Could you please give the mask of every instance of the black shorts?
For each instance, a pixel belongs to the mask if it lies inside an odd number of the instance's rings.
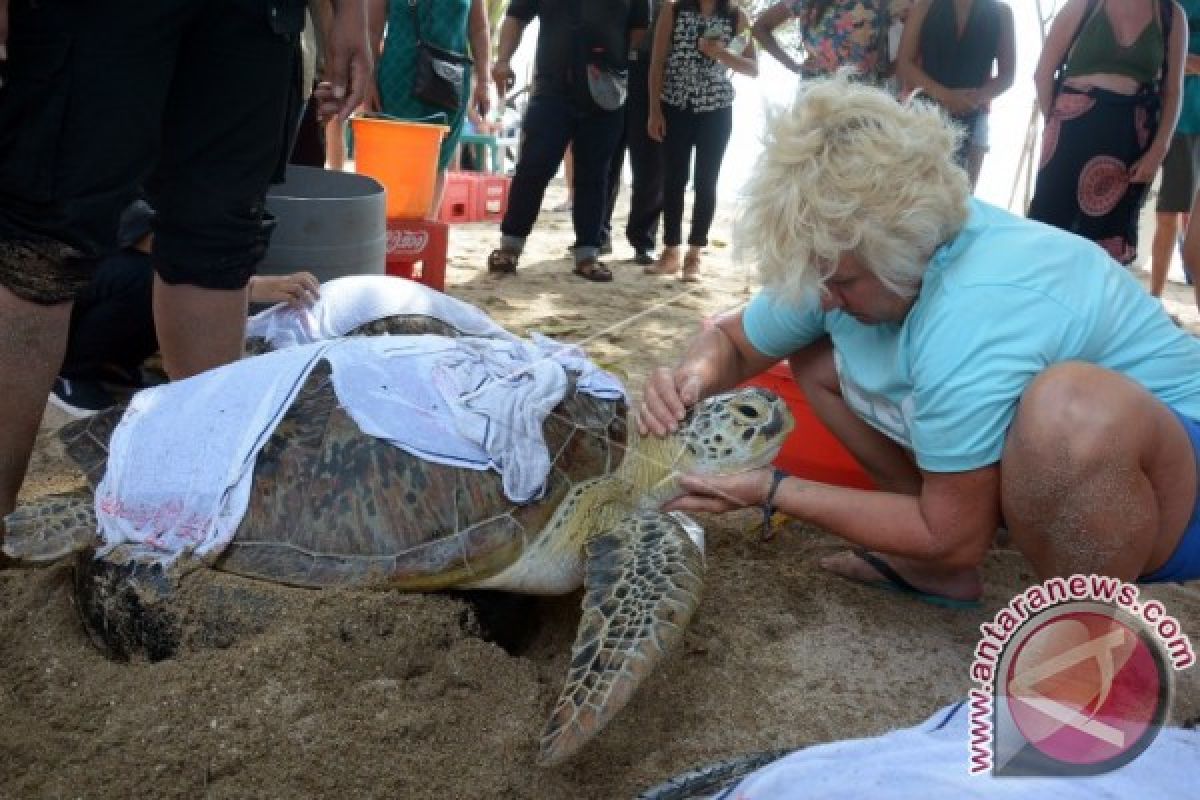
[[[282,165],[290,132],[289,104],[294,104],[304,0],[12,0],[5,83],[0,90],[0,284],[26,299],[46,304],[67,301],[88,279],[96,258],[113,250],[120,214],[142,187],[156,210],[155,268],[164,281],[218,289],[243,287],[265,252],[270,233],[262,218],[266,187]]]
[[[1155,210],[1162,213],[1185,213],[1190,212],[1197,187],[1197,176],[1200,171],[1200,134],[1177,133],[1172,136],[1168,151],[1161,166],[1161,178]]]

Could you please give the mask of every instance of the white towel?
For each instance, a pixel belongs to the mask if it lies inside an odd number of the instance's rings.
[[[106,549],[129,542],[166,561],[190,550],[198,557],[216,558],[234,534],[247,508],[255,459],[319,358],[329,360],[337,399],[364,432],[386,440],[422,458],[461,467],[498,470],[508,498],[522,504],[542,493],[551,462],[541,431],[545,416],[562,400],[569,385],[564,365],[583,370],[580,390],[605,398],[624,396],[619,381],[580,357],[578,350],[545,340],[539,344],[491,338],[424,336],[346,338],[284,349],[139,393],[113,435],[107,471],[97,490],[97,512]]]
[[[362,325],[389,316],[410,314],[428,316],[442,320],[468,335],[497,337],[512,340],[518,339],[475,307],[414,281],[392,276],[348,276],[321,283],[319,300],[310,308],[296,309],[281,303],[255,315],[247,321],[247,336],[263,338],[276,349],[341,337]]]
[[[1196,795],[1196,766],[1200,761],[1200,732],[1165,727],[1143,754],[1111,773],[1079,778],[1049,777],[995,778],[989,774],[971,775],[968,771],[969,714],[965,703],[940,710],[925,723],[872,738],[840,741],[801,749],[760,769],[721,796],[744,800],[841,800],[845,798],[871,798],[881,800],[923,800],[927,798],[995,798],[1005,800],[1052,797],[1056,800],[1094,800],[1098,798],[1160,798],[1173,800]]]

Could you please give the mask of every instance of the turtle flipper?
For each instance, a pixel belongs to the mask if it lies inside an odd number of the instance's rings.
[[[656,512],[633,513],[612,529],[588,539],[586,546],[586,592],[566,682],[541,738],[539,762],[542,766],[557,764],[574,753],[609,722],[628,701],[638,686],[680,639],[699,601],[704,575],[704,554],[691,537],[682,517]]]
[[[79,489],[71,492],[44,496],[18,508],[4,519],[6,530],[3,542],[3,553],[16,561],[31,564],[46,564],[83,550],[98,543],[97,528],[93,492],[89,489]]]

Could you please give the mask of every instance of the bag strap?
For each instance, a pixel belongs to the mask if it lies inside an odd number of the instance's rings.
[[[1168,64],[1174,5],[1171,0],[1160,0],[1159,4],[1160,14],[1160,24],[1163,40],[1163,59],[1159,74],[1154,88],[1156,95],[1160,92],[1162,83],[1166,80],[1168,69]]]
[[[1078,26],[1064,51],[1062,59],[1055,74],[1054,90],[1053,94],[1057,96],[1065,77],[1066,68],[1072,51],[1085,26],[1095,13],[1098,6],[1099,0],[1087,0],[1087,6]]]
[[[419,15],[420,9],[418,0],[408,0],[408,4],[410,8],[412,16],[412,21],[414,32],[415,41],[418,45],[423,41],[421,34],[419,22]]]

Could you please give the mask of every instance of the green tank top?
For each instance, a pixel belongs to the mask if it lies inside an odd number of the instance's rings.
[[[1163,64],[1165,44],[1158,15],[1159,4],[1155,3],[1156,9],[1151,21],[1133,43],[1127,47],[1121,47],[1116,40],[1106,9],[1101,6],[1081,30],[1067,61],[1065,77],[1069,78],[1101,73],[1124,75],[1146,85],[1153,84]]]

